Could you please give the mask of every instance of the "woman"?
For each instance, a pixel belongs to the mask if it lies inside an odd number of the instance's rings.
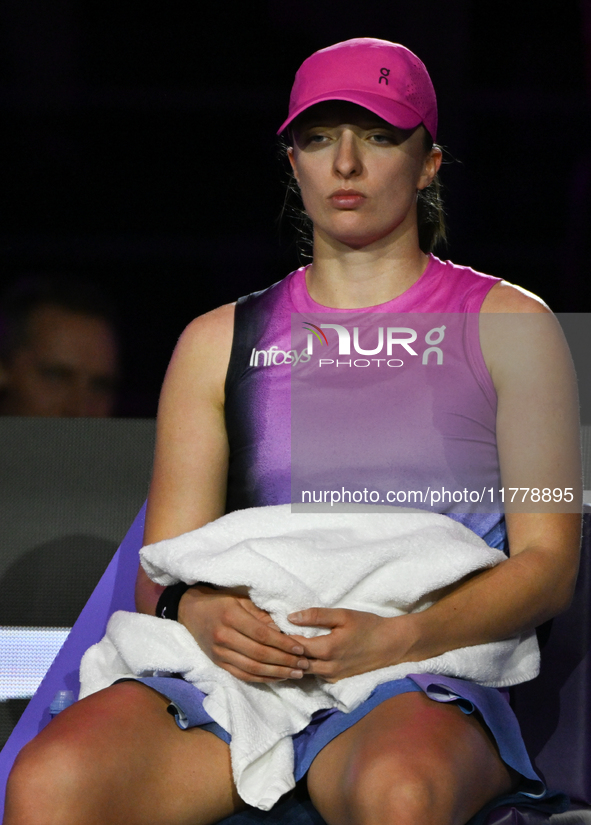
[[[498,318],[501,326],[482,324],[482,354],[497,395],[496,442],[486,448],[500,464],[504,486],[577,488],[576,404],[572,368],[557,328],[543,303],[518,288],[428,256],[417,217],[417,195],[433,185],[442,155],[434,143],[437,114],[433,89],[423,64],[403,46],[361,38],[313,54],[298,72],[284,129],[290,128],[289,160],[314,230],[314,262],[261,295],[197,318],[182,335],[167,372],[159,407],[156,456],[146,524],[146,544],[188,532],[222,515],[228,509],[290,500],[285,388],[290,371],[257,370],[239,362],[254,340],[261,352],[272,334],[283,335],[291,309],[480,312],[480,319]],[[470,578],[425,612],[389,620],[357,611],[314,609],[292,618],[295,624],[325,626],[332,632],[312,640],[284,635],[244,594],[198,586],[163,590],[139,571],[136,593],[138,611],[179,618],[213,661],[239,679],[256,683],[318,675],[331,681],[403,661],[420,661],[450,649],[494,641],[534,627],[567,607],[576,578],[580,526],[575,506],[524,505],[505,517],[512,556],[506,563]],[[116,684],[79,702],[63,713],[22,751],[9,782],[5,825],[121,823],[215,823],[243,806],[234,786],[225,734],[214,724],[181,730],[166,711],[170,703],[159,680]],[[494,797],[517,790],[531,769],[502,743],[503,720],[491,732],[478,713],[466,714],[454,703],[433,702],[422,690],[392,683],[388,693],[368,703],[354,724],[334,713],[319,725],[333,731],[304,745],[299,768],[310,763],[306,781],[312,801],[329,825],[349,823],[464,823]],[[499,515],[472,521],[491,544],[503,526]],[[258,426],[265,411],[275,416],[276,428]],[[523,323],[524,316],[542,318],[542,325]],[[474,687],[477,704],[488,689]]]

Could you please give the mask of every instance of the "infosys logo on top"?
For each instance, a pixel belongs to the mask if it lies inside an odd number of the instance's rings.
[[[251,349],[250,366],[266,366],[295,365],[309,362],[314,354],[314,342],[316,338],[321,346],[329,346],[329,341],[324,330],[333,330],[337,333],[338,356],[351,356],[351,347],[360,356],[373,356],[384,354],[384,358],[363,358],[353,361],[342,361],[326,358],[319,358],[318,366],[356,366],[365,367],[374,361],[379,367],[383,361],[389,366],[401,367],[404,362],[399,358],[391,358],[396,353],[418,357],[419,353],[411,345],[417,341],[418,335],[417,331],[409,327],[377,327],[377,343],[375,347],[368,349],[361,346],[359,338],[359,327],[353,327],[353,336],[343,324],[330,323],[314,324],[307,322],[302,326],[307,332],[307,346],[299,352],[295,349],[288,351],[281,350],[275,344],[266,350]],[[423,349],[421,360],[422,365],[432,364],[442,365],[444,358],[443,350],[439,345],[444,341],[446,325],[431,328],[424,336],[425,348],[417,344],[417,348]]]

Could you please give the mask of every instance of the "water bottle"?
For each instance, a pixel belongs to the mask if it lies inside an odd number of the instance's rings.
[[[52,718],[53,718],[63,710],[73,704],[75,700],[73,691],[69,690],[59,690],[55,695],[49,707],[49,712]]]

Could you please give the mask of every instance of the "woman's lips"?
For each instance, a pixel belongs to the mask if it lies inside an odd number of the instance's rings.
[[[329,197],[329,199],[332,205],[337,208],[344,209],[352,209],[361,205],[366,199],[363,194],[354,190],[338,190]]]

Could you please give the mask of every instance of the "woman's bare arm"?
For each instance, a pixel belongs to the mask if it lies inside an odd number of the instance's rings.
[[[576,579],[580,541],[581,472],[576,384],[571,360],[558,323],[541,302],[508,285],[502,283],[492,290],[481,314],[483,352],[498,393],[497,435],[503,487],[572,489],[572,503],[532,502],[531,496],[507,506],[506,518],[511,556],[507,562],[468,579],[427,611],[394,619],[384,619],[353,611],[307,610],[295,623],[332,627],[331,634],[302,642],[310,661],[310,672],[332,680],[403,661],[420,661],[452,649],[501,639],[532,628],[568,607]]]
[[[194,320],[183,333],[176,347],[166,374],[159,403],[154,469],[148,499],[144,537],[145,545],[176,536],[197,528],[224,514],[228,457],[228,445],[224,422],[224,384],[231,350],[233,327],[233,306],[227,305]],[[154,614],[157,601],[163,588],[151,582],[140,566],[136,588],[136,606],[139,611]]]
[[[233,334],[233,306],[224,306],[193,321],[181,336],[167,371],[159,404],[154,471],[148,499],[144,543],[153,543],[191,531],[224,514],[229,451],[224,416],[224,388]],[[307,665],[301,645],[278,631],[274,626],[269,615],[255,606],[245,594],[198,585],[192,587],[183,595],[179,607],[179,621],[187,627],[211,659],[238,678],[260,682],[301,677]],[[136,606],[139,612],[153,614],[163,588],[151,581],[140,566],[136,583]]]

